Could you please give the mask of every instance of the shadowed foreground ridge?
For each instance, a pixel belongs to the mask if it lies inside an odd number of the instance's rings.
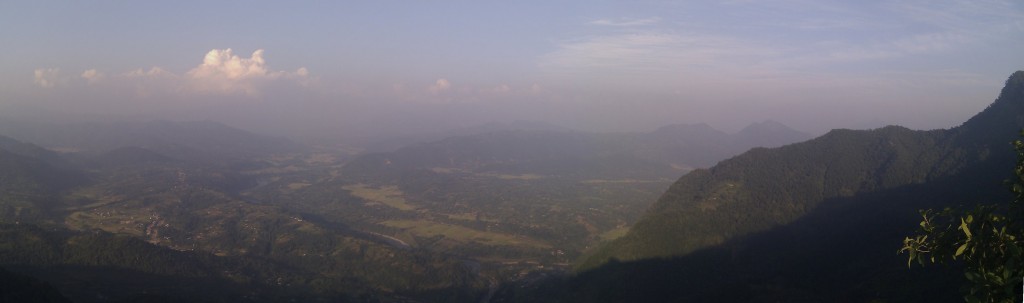
[[[937,275],[947,269],[906,270],[905,261],[894,252],[905,233],[916,228],[916,210],[995,199],[1006,195],[1000,181],[1010,177],[1015,154],[1009,144],[1024,125],[1024,72],[1017,71],[1009,78],[998,99],[983,111],[960,126],[949,130],[915,131],[895,126],[866,131],[836,130],[810,141],[772,149],[757,148],[705,170],[698,170],[681,177],[625,236],[610,243],[585,260],[580,266],[591,269],[559,286],[542,287],[549,297],[572,301],[613,301],[642,298],[656,300],[766,300],[805,301],[858,299],[891,299],[936,287],[935,297],[960,299],[955,292],[959,279],[956,273]],[[893,287],[907,282],[916,287]]]

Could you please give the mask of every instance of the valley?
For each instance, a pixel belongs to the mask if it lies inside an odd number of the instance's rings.
[[[0,298],[0,302],[107,303],[225,302],[454,303],[817,302],[1019,302],[1024,294],[1024,39],[1024,0],[848,1],[48,1],[0,0]]]
[[[998,148],[1008,138],[1019,125],[1021,87],[1008,84],[998,101],[962,126],[949,130],[915,131],[896,126],[867,130],[836,130],[810,140],[793,144],[792,131],[766,123],[768,132],[752,126],[732,136],[701,125],[675,125],[647,133],[590,133],[567,131],[503,130],[451,137],[383,152],[353,152],[353,148],[307,145],[237,130],[215,123],[92,124],[93,129],[136,127],[138,131],[111,131],[120,139],[98,139],[82,146],[76,140],[49,141],[50,147],[77,151],[60,153],[17,139],[0,136],[0,189],[0,265],[15,273],[41,278],[74,301],[136,300],[140,296],[176,300],[217,299],[255,302],[297,299],[366,302],[613,302],[642,298],[646,300],[831,300],[830,290],[864,299],[908,295],[883,283],[914,280],[929,286],[960,282],[942,278],[947,270],[899,271],[900,257],[878,252],[919,208],[1002,197],[994,187],[1013,154]],[[807,282],[801,275],[821,275],[820,268],[879,283],[848,289],[842,276]],[[824,253],[871,265],[860,269],[832,267],[818,263],[828,259]],[[21,135],[26,138],[67,126],[46,126]],[[837,239],[854,239],[867,244],[868,252]],[[845,249],[805,249],[801,241]],[[855,222],[875,222],[877,217],[888,218],[865,229]],[[700,169],[718,154],[720,163]],[[216,134],[228,134],[233,140],[217,140]],[[741,146],[756,141],[769,147]],[[692,281],[675,286],[667,281]]]
[[[71,172],[75,182],[55,183],[49,178],[18,178],[29,182],[23,188],[56,186],[46,194],[23,196],[7,191],[3,222],[16,231],[20,225],[34,225],[69,239],[100,236],[90,241],[139,241],[153,247],[111,248],[117,250],[159,250],[215,268],[224,264],[255,263],[256,269],[241,264],[221,272],[207,272],[198,276],[231,284],[241,291],[262,285],[274,285],[262,296],[296,295],[325,298],[339,295],[353,300],[425,300],[493,296],[502,285],[537,279],[538,275],[569,275],[576,260],[624,234],[672,181],[671,177],[686,171],[678,169],[686,158],[666,157],[671,149],[688,144],[686,127],[677,135],[660,129],[657,136],[683,136],[674,144],[664,144],[630,154],[631,144],[652,138],[653,134],[597,134],[537,131],[500,131],[417,144],[391,152],[354,154],[345,149],[300,145],[257,135],[243,135],[214,124],[203,124],[200,137],[192,125],[164,123],[118,126],[139,128],[146,141],[133,140],[130,135],[104,145],[77,145],[77,140],[50,142],[53,146],[75,146],[76,153],[58,154],[19,140],[7,139],[5,147],[24,151],[7,157],[11,160],[31,162],[46,168]],[[54,251],[42,246],[33,253],[56,254],[52,259],[23,265],[22,252],[8,251],[0,263],[31,275],[51,275],[64,266],[136,267],[113,259],[82,261],[64,256],[71,247]],[[56,279],[58,287],[78,294],[94,292],[103,297],[123,295]],[[230,133],[234,141],[208,149],[209,134]],[[165,292],[150,288],[154,295],[201,296],[209,294]],[[733,147],[723,142],[719,149],[707,149],[705,158]],[[164,270],[158,265],[144,265],[141,274]],[[175,135],[154,138],[145,132],[169,132]],[[47,131],[41,127],[30,134]]]

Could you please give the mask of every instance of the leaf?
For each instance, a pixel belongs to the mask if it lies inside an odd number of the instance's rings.
[[[961,256],[968,246],[969,243],[963,243],[956,251],[954,257]]]
[[[968,226],[966,222],[961,218],[961,222],[960,229],[965,233],[968,238],[970,238],[972,237],[972,233],[970,231]]]

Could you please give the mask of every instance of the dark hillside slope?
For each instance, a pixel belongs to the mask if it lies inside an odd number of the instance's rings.
[[[57,163],[64,164],[64,161],[59,154],[55,152],[30,143],[23,142],[12,138],[0,135],[0,148],[12,153],[28,157],[40,159],[52,163]]]
[[[59,196],[73,187],[89,182],[87,175],[66,162],[58,154],[35,145],[0,136],[0,222],[23,222],[34,221],[46,217],[47,210],[57,202]]]
[[[1020,93],[1024,85],[1024,72],[1017,72],[1008,81],[999,98],[984,111],[961,126],[950,130],[916,131],[894,126],[868,131],[835,130],[814,140],[774,149],[755,149],[706,170],[697,170],[679,179],[659,200],[626,236],[609,245],[588,262],[592,265],[612,257],[624,260],[674,256],[722,243],[730,239],[791,222],[806,214],[828,199],[848,197],[906,185],[919,184],[953,176],[968,168],[987,165],[1013,167],[1013,151],[1007,144],[1016,138],[1016,132],[1024,126],[1024,94]],[[1006,175],[1000,172],[990,182],[999,183]]]
[[[825,199],[851,196],[855,194],[903,185],[921,183],[945,175],[956,167],[932,167],[944,157],[941,146],[948,145],[945,133],[940,131],[918,132],[899,127],[888,127],[869,131],[836,130],[813,140],[776,149],[755,149],[735,158],[727,160],[708,170],[698,170],[684,176],[671,187],[623,239],[612,244],[597,257],[613,257],[623,260],[664,257],[688,253],[700,248],[722,243],[729,239],[790,222],[807,213]]]
[[[64,189],[81,181],[80,176],[75,173],[54,167],[43,160],[14,153],[0,148],[0,193],[24,195],[41,195]]]
[[[811,141],[775,149],[756,149],[706,170],[697,170],[679,179],[646,214],[627,235],[609,244],[582,264],[589,269],[576,276],[512,296],[521,301],[617,302],[636,301],[777,301],[781,302],[910,301],[962,301],[957,291],[963,277],[955,267],[907,268],[906,257],[896,253],[903,237],[915,231],[919,218],[917,209],[962,205],[983,201],[1005,201],[1011,197],[1001,182],[1012,176],[1015,155],[1010,143],[1024,126],[1024,71],[1012,74],[1000,96],[990,107],[959,127],[950,130],[914,131],[894,126],[870,131],[837,130]]]
[[[10,272],[0,267],[0,301],[5,302],[71,302],[52,286],[35,278]]]

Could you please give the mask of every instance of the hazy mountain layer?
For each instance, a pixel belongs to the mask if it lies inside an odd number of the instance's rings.
[[[396,169],[423,168],[457,169],[481,173],[533,174],[582,177],[594,179],[631,177],[636,178],[673,178],[693,168],[710,166],[720,160],[758,146],[773,147],[805,140],[810,136],[771,121],[749,126],[737,134],[729,134],[716,130],[705,124],[665,126],[649,133],[622,133],[612,134],[548,131],[501,131],[473,135],[452,137],[439,141],[414,145],[389,153],[374,154],[355,159],[347,171],[358,174],[374,174]]]
[[[74,161],[57,161],[73,167],[57,167],[38,157],[61,156],[30,144],[10,139],[3,142],[7,146],[21,146],[22,155],[0,149],[0,266],[45,280],[75,301],[143,300],[280,301],[284,298],[370,301],[412,295],[430,300],[472,296],[483,283],[460,259],[430,252],[413,250],[388,242],[386,238],[346,228],[344,224],[286,208],[262,204],[239,197],[238,190],[258,185],[258,180],[295,173],[295,165],[302,161],[283,155],[264,158],[245,158],[246,165],[203,165],[209,158],[183,162],[144,148],[124,147],[94,156],[76,155]],[[212,159],[222,159],[222,154],[212,153]]]
[[[955,268],[907,269],[904,257],[896,254],[901,238],[914,230],[919,219],[916,210],[1010,198],[1001,181],[1012,176],[1014,153],[1010,143],[1024,125],[1024,71],[1012,74],[996,102],[961,126],[949,130],[913,131],[896,126],[867,131],[836,130],[814,140],[773,149],[755,149],[705,170],[696,170],[679,179],[627,234],[590,256],[581,266],[591,269],[574,278],[542,287],[526,298],[584,302],[651,301],[809,301],[926,300],[960,301],[955,291],[962,278]]]
[[[1024,127],[1024,100],[1022,94],[1024,73],[1018,72],[1009,79],[999,98],[986,110],[961,126],[950,130],[916,131],[894,126],[867,131],[835,130],[814,140],[773,149],[755,149],[705,170],[697,170],[682,177],[670,188],[625,237],[608,246],[597,258],[613,257],[624,260],[674,256],[724,242],[730,239],[791,222],[816,208],[825,200],[853,196],[908,185],[925,183],[952,176],[984,162],[1013,160],[1007,143],[1014,140],[1014,132]]]
[[[56,123],[39,123],[14,119],[5,119],[0,124],[0,134],[6,135],[52,149],[67,151],[94,153],[106,152],[125,147],[138,147],[145,148],[176,159],[193,161],[206,165],[216,165],[220,162],[236,160],[244,158],[266,156],[276,153],[303,151],[303,147],[286,139],[255,134],[214,122],[176,122],[164,121],[142,122],[86,122],[62,124]]]

